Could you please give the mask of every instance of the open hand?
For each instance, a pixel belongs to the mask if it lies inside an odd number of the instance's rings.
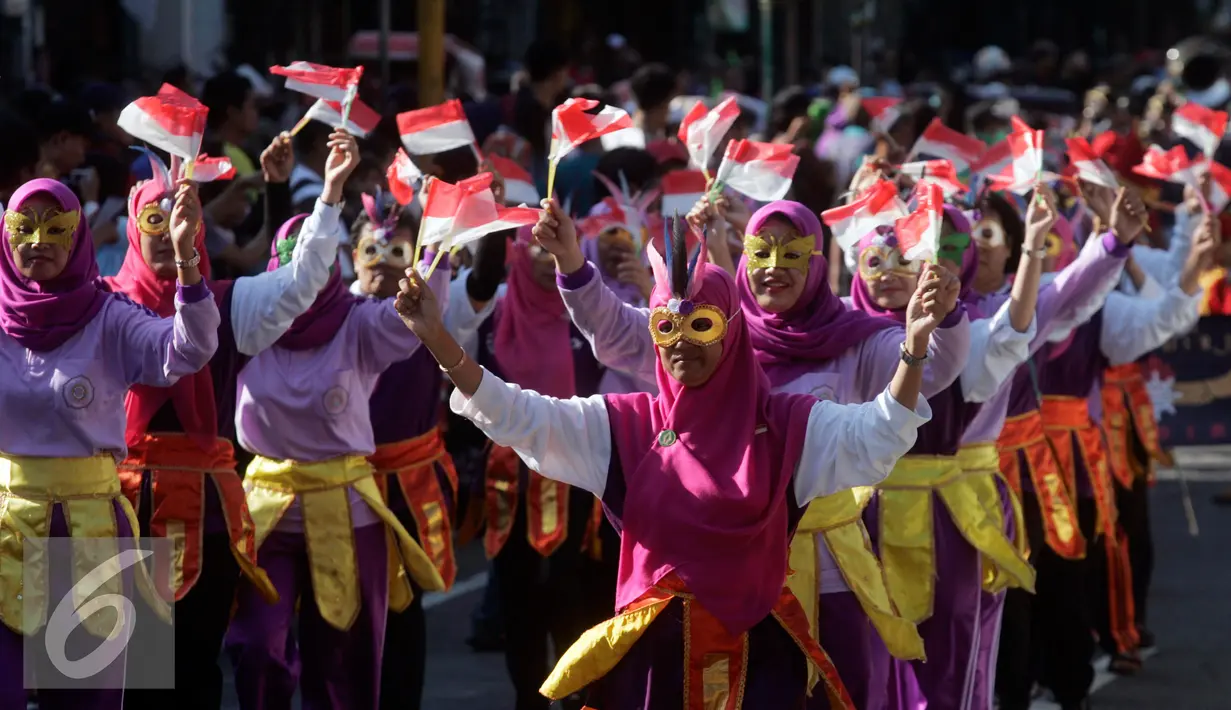
[[[1200,278],[1203,273],[1214,266],[1215,257],[1221,245],[1220,221],[1216,215],[1204,214],[1194,233],[1192,246],[1179,279],[1180,286],[1188,295],[1194,295],[1201,289]]]
[[[268,183],[285,183],[289,181],[294,164],[294,158],[290,134],[284,131],[274,138],[260,155],[260,160],[264,181]]]
[[[687,222],[695,231],[700,232],[708,228],[712,228],[721,216],[715,204],[710,200],[709,195],[705,195],[697,201],[686,217]]]
[[[908,346],[916,354],[924,349],[931,334],[939,325],[955,308],[960,290],[960,280],[946,269],[933,264],[928,264],[920,276],[917,288],[908,305],[906,314],[907,320]]]
[[[555,258],[559,273],[567,274],[575,272],[584,265],[584,258],[581,252],[576,226],[574,222],[560,207],[556,199],[544,199],[541,204],[544,210],[532,232],[538,244]]]
[[[1184,207],[1190,215],[1196,215],[1202,212],[1209,199],[1211,183],[1210,173],[1206,172],[1198,178],[1198,184],[1202,193],[1198,193],[1191,185],[1186,185],[1184,189],[1184,199],[1183,203]],[[1204,194],[1205,200],[1201,199]]]
[[[170,226],[172,243],[177,259],[186,261],[193,258],[196,238],[202,226],[202,209],[195,184],[189,180],[183,179],[177,185],[174,204],[170,218]]]
[[[1046,246],[1047,237],[1059,218],[1059,213],[1056,207],[1056,196],[1051,189],[1043,185],[1036,186],[1035,196],[1030,199],[1026,215],[1026,221],[1025,246],[1027,253],[1033,253]]]
[[[431,289],[416,268],[412,267],[405,271],[406,278],[399,280],[399,290],[394,302],[395,309],[408,328],[424,343],[433,342],[444,329],[439,303]]]

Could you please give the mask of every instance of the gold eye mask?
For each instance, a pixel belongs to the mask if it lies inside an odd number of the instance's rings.
[[[708,347],[719,343],[725,335],[728,326],[726,317],[718,308],[703,304],[689,307],[687,301],[679,303],[678,312],[669,307],[657,307],[650,313],[649,326],[654,342],[661,348],[671,347],[681,340],[702,347]],[[672,304],[678,303],[673,299]]]
[[[748,274],[757,269],[781,268],[798,270],[806,277],[808,273],[811,257],[816,249],[816,235],[796,238],[784,244],[775,244],[760,235],[747,235],[744,240],[744,252],[746,256]]]
[[[169,217],[167,212],[160,206],[159,202],[155,201],[145,205],[138,216],[137,223],[138,230],[144,234],[152,236],[160,236],[169,232]]]
[[[870,282],[890,274],[900,274],[910,276],[920,273],[922,269],[922,262],[918,260],[912,261],[903,260],[898,249],[883,245],[873,245],[864,249],[859,255],[859,273],[865,282]]]
[[[5,211],[4,220],[11,248],[24,244],[53,244],[71,250],[75,234],[80,221],[80,212],[76,210],[65,212],[57,207],[49,207],[41,216],[30,207],[19,212],[11,210]]]
[[[1058,257],[1063,249],[1063,241],[1061,237],[1054,232],[1048,234],[1046,241],[1046,256],[1051,257]]]
[[[402,241],[388,243],[371,236],[365,236],[360,240],[357,250],[359,263],[364,267],[371,268],[383,263],[386,263],[395,268],[405,268],[409,267],[413,258],[413,251],[409,243]]]

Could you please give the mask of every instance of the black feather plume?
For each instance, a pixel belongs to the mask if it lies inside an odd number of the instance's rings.
[[[681,217],[677,212],[670,222],[670,227],[673,233],[673,238],[670,246],[671,256],[669,268],[669,275],[673,295],[681,299],[686,298],[689,291],[689,279],[690,273],[689,260],[687,252],[687,235],[688,227],[685,219]]]

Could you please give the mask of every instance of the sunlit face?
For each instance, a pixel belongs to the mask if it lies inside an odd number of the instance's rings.
[[[802,294],[807,280],[807,266],[811,257],[811,252],[815,247],[815,236],[805,237],[788,221],[777,217],[770,217],[756,234],[745,238],[744,253],[748,258],[748,275],[749,284],[759,306],[769,313],[783,313],[795,306]],[[812,249],[807,244],[810,237]]]
[[[158,279],[172,279],[176,277],[175,254],[170,238],[169,216],[161,200],[155,200],[146,204],[135,218],[140,236],[140,242],[142,257]]]
[[[978,264],[975,289],[983,293],[989,293],[1000,287],[1004,280],[1005,268],[1011,253],[1006,234],[999,217],[995,212],[989,211],[972,228],[972,238],[978,250]]]
[[[537,244],[531,244],[527,248],[531,261],[533,278],[537,284],[546,290],[556,290],[555,263],[551,254]]]
[[[904,259],[897,247],[880,242],[865,247],[860,253],[858,265],[860,276],[868,288],[868,292],[874,303],[881,308],[892,310],[905,308],[917,286],[918,280],[922,267],[922,262]]]
[[[700,346],[684,340],[680,340],[672,346],[658,349],[661,364],[665,372],[686,387],[694,388],[702,386],[711,378],[721,362],[723,347],[722,341],[710,346]]]
[[[720,309],[712,305],[672,299],[667,306],[659,306],[651,311],[649,321],[651,335],[659,351],[660,360],[665,371],[686,387],[699,387],[711,378],[721,359],[724,339],[728,330],[728,318]]]
[[[4,216],[5,227],[16,268],[25,277],[34,281],[45,281],[60,276],[67,264],[81,213],[77,211],[65,212],[49,193],[35,193],[24,200],[20,212],[7,211]]]
[[[353,254],[353,260],[361,290],[368,295],[383,299],[395,296],[398,290],[398,284],[406,269],[412,265],[414,257],[414,236],[409,228],[398,229],[386,239],[379,238],[369,226],[364,228]]]

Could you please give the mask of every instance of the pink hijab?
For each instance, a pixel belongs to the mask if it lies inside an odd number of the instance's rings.
[[[725,272],[701,262],[693,275],[692,301],[717,306],[730,320],[719,365],[710,380],[698,388],[687,388],[664,371],[660,363],[657,370],[658,397],[643,393],[606,396],[615,447],[626,485],[616,608],[625,608],[670,573],[676,573],[701,604],[735,635],[764,620],[778,600],[786,577],[790,529],[789,491],[805,440],[808,419],[816,400],[810,396],[771,394],[770,383],[757,364],[734,280]],[[655,308],[690,291],[667,288],[658,269],[659,282],[650,301]],[[658,438],[665,429],[674,432],[678,440],[664,447]]]
[[[527,389],[552,397],[569,398],[576,394],[570,323],[563,300],[556,288],[545,289],[534,279],[532,262],[528,250],[530,227],[523,227],[518,233],[518,237],[508,250],[507,292],[494,315],[495,342],[493,355],[505,379]]]

